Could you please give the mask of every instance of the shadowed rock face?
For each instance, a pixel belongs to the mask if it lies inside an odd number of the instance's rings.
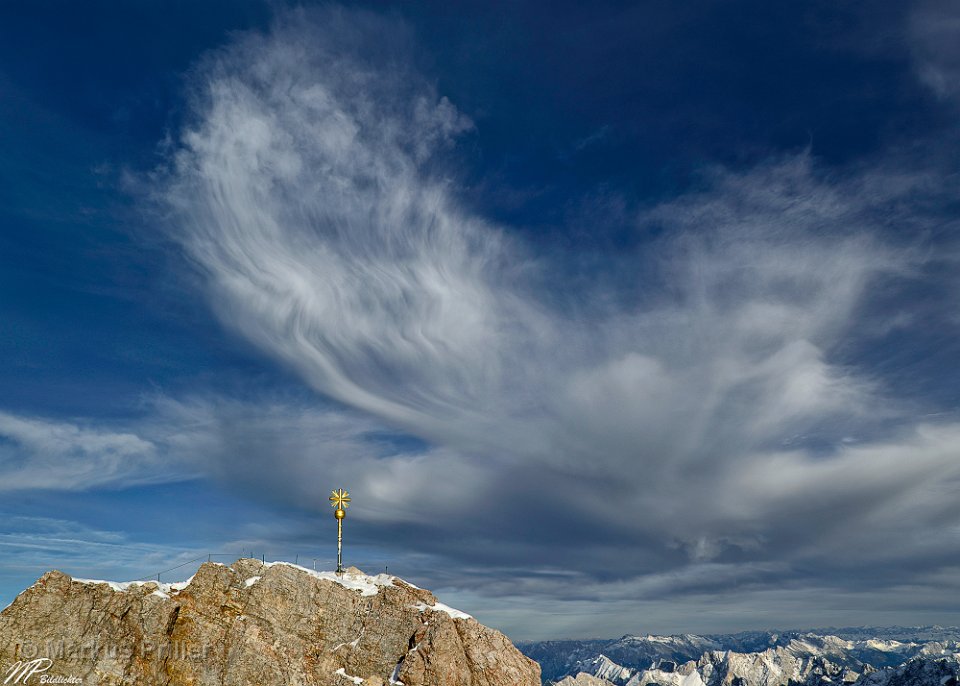
[[[88,685],[224,685],[382,686],[401,683],[407,686],[540,686],[540,666],[520,653],[504,635],[438,603],[432,593],[385,575],[370,577],[350,568],[341,580],[329,573],[319,573],[284,563],[265,564],[245,558],[229,566],[206,562],[186,584],[167,585],[152,582],[124,585],[78,581],[58,571],[48,572],[0,614],[0,684],[12,670],[38,669],[25,683],[77,683]]]

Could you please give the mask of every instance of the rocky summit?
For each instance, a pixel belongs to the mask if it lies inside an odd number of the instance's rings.
[[[540,666],[520,653],[504,635],[439,602],[433,594],[390,575],[368,576],[353,567],[341,576],[328,572],[317,572],[291,564],[242,559],[229,566],[206,562],[190,580],[176,585],[147,582],[116,583],[76,579],[57,571],[48,572],[0,614],[0,683],[165,686],[267,686],[274,685],[333,686],[540,686]]]

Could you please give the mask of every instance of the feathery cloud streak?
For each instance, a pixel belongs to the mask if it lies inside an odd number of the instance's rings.
[[[112,431],[99,427],[82,426],[69,422],[20,416],[0,411],[0,490],[50,489],[81,490],[99,486],[119,487],[187,478],[183,472],[172,476],[177,467],[172,456],[165,455],[163,449],[154,442],[137,434],[128,427]]]
[[[159,191],[179,242],[204,277],[212,306],[226,324],[295,371],[317,392],[431,443],[423,453],[361,458],[356,491],[399,512],[426,551],[494,567],[529,564],[630,578],[685,568],[694,579],[701,564],[725,564],[725,577],[756,578],[756,569],[822,569],[830,583],[846,584],[837,552],[855,546],[868,561],[901,571],[908,555],[947,565],[936,545],[960,515],[960,506],[929,494],[959,480],[955,425],[917,423],[918,408],[892,399],[883,380],[860,367],[849,351],[912,321],[895,297],[900,284],[921,280],[929,257],[916,250],[894,249],[885,237],[891,226],[908,223],[921,229],[933,223],[921,200],[944,193],[922,173],[891,173],[881,168],[842,178],[823,178],[806,155],[775,161],[744,173],[716,172],[705,191],[662,204],[638,217],[638,224],[658,223],[664,236],[633,255],[610,257],[619,269],[587,290],[560,297],[548,289],[564,285],[560,266],[537,258],[535,249],[465,208],[444,169],[457,136],[469,131],[472,123],[409,66],[408,48],[386,19],[332,10],[288,15],[269,33],[244,35],[195,69],[193,114]],[[269,445],[241,440],[237,458],[261,478],[293,493],[303,465],[325,464],[323,455],[275,463]],[[897,560],[883,544],[892,531],[908,537]],[[552,594],[561,580],[533,584]],[[908,536],[923,525],[930,537]],[[408,544],[401,531],[391,544]]]

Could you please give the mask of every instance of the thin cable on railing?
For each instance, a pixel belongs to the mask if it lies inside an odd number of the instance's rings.
[[[165,570],[158,571],[155,575],[159,583],[160,580],[160,576],[165,573],[176,570],[199,560],[202,560],[203,556],[201,556]],[[152,580],[154,575],[149,575],[137,579],[137,581]],[[208,558],[209,561],[209,555]]]
[[[151,581],[155,579],[159,583],[161,579],[161,575],[181,568],[201,560],[205,556],[208,562],[212,562],[212,557],[232,557],[237,553],[207,553],[172,567],[135,579],[135,581]],[[313,569],[316,571],[318,561],[327,561],[327,558],[306,558],[312,559],[313,565]],[[386,562],[383,560],[367,560],[365,564],[372,564],[376,562]],[[295,560],[293,564],[299,565],[299,554],[295,554]],[[248,555],[252,559],[256,559],[252,550]],[[261,554],[261,562],[265,562],[265,554]],[[384,563],[384,573],[387,573],[388,567]],[[360,564],[364,564],[363,560]]]

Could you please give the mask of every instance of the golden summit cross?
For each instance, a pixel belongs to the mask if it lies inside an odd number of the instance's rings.
[[[341,488],[332,491],[330,498],[331,506],[336,508],[334,513],[337,520],[338,534],[337,569],[337,574],[343,574],[342,559],[342,523],[345,516],[345,510],[349,506],[351,499],[348,492]]]
[[[333,491],[329,499],[332,505],[338,509],[343,509],[349,506],[351,499],[348,492],[343,489],[338,489]]]

